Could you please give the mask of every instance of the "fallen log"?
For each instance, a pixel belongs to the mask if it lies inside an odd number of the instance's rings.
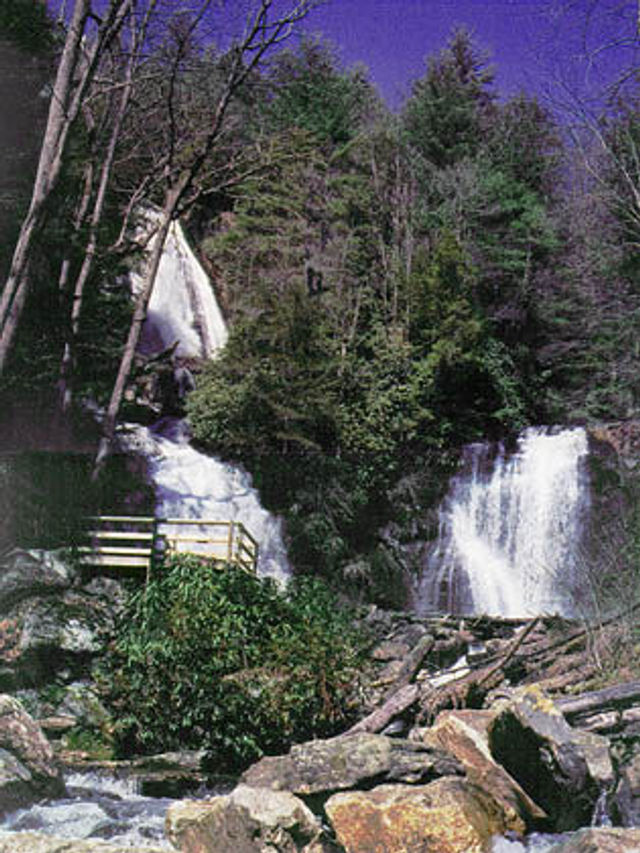
[[[588,692],[574,697],[558,698],[554,700],[558,708],[570,722],[585,716],[589,716],[610,711],[620,711],[635,705],[640,705],[640,681],[634,681],[595,691]]]
[[[420,690],[417,684],[409,684],[402,687],[386,700],[382,706],[374,711],[343,733],[343,736],[364,732],[371,733],[378,733],[396,717],[408,709],[418,698]]]
[[[412,681],[420,669],[425,658],[434,647],[435,641],[431,635],[425,635],[416,644],[403,661],[401,669],[394,681],[392,686],[385,695],[383,701],[385,703],[393,698],[396,693]]]

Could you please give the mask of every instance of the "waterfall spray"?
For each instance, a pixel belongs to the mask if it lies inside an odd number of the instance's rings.
[[[515,453],[509,455],[501,444],[496,450],[487,444],[473,444],[464,449],[461,471],[452,480],[449,492],[440,510],[438,539],[430,554],[419,592],[419,609],[438,609],[463,613],[475,612],[514,617],[546,613],[573,614],[576,587],[579,582],[577,560],[589,505],[587,466],[588,443],[585,431],[580,428],[555,431],[542,428],[530,428],[521,436]]]

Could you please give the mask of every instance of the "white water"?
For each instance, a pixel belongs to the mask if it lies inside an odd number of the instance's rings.
[[[517,451],[510,455],[500,445],[492,458],[492,447],[487,444],[474,444],[465,448],[462,470],[452,480],[448,494],[440,510],[438,540],[430,555],[418,596],[419,610],[441,609],[453,612],[474,612],[516,617],[545,613],[572,614],[579,572],[580,543],[589,501],[586,465],[588,449],[586,433],[581,428],[552,431],[542,428],[530,428],[519,438]]]
[[[66,777],[67,793],[65,797],[54,801],[46,801],[7,815],[3,822],[2,832],[36,831],[67,839],[94,839],[119,844],[124,847],[158,846],[173,849],[164,836],[164,818],[171,799],[143,797],[137,793],[135,783],[96,773],[74,773]]]
[[[241,522],[258,544],[258,572],[284,582],[290,573],[282,532],[282,523],[264,509],[246,471],[200,452],[190,445],[187,424],[174,418],[164,418],[151,428],[128,424],[119,429],[119,443],[124,450],[140,452],[147,457],[151,476],[156,492],[156,515],[160,517],[203,519]],[[164,249],[139,349],[145,355],[160,351],[177,342],[176,354],[185,357],[214,357],[227,342],[227,329],[208,278],[188,244],[178,222],[172,224]],[[202,527],[198,532],[215,537],[217,530]],[[135,273],[132,285],[134,293],[142,281]],[[148,217],[153,224],[158,215],[150,211]]]
[[[167,236],[138,349],[143,354],[147,355],[161,351],[177,342],[175,353],[180,356],[211,358],[226,344],[228,334],[225,322],[215,297],[207,275],[191,249],[179,222],[173,221]],[[132,291],[137,294],[142,286],[144,263],[141,269],[130,274]],[[145,215],[151,225],[155,225],[159,215],[149,209]],[[150,240],[148,251],[153,247],[155,237]]]
[[[267,512],[261,505],[257,491],[252,487],[250,475],[238,466],[223,463],[214,457],[203,454],[189,444],[188,429],[184,421],[166,417],[149,429],[138,425],[123,425],[119,436],[121,445],[130,451],[142,453],[147,459],[156,494],[156,515],[161,518],[186,518],[241,522],[259,544],[258,573],[262,576],[270,576],[284,583],[289,575],[289,566],[283,537],[281,520]],[[215,532],[203,527],[200,532],[211,533],[215,538]],[[168,527],[160,532],[179,532]]]

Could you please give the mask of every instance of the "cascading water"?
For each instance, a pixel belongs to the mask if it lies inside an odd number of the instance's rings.
[[[179,356],[211,358],[226,344],[228,334],[226,325],[207,276],[188,243],[180,223],[174,220],[171,224],[165,243],[138,348],[139,353],[147,355],[157,352],[177,343],[175,354]],[[137,295],[142,285],[144,266],[143,270],[130,273],[132,291]],[[156,224],[157,214],[150,209],[144,213],[150,228]],[[153,247],[154,237],[149,241],[148,252]]]
[[[184,422],[175,418],[163,418],[151,428],[126,423],[119,430],[119,442],[122,449],[146,455],[156,494],[156,514],[161,517],[240,521],[259,544],[258,573],[283,580],[289,575],[289,569],[280,521],[263,509],[248,474],[238,466],[229,465],[198,451],[189,444],[188,428]],[[175,356],[212,358],[226,343],[228,335],[226,326],[207,276],[188,244],[181,226],[175,221],[168,234],[141,338],[139,352],[150,355],[175,345]],[[141,277],[137,273],[131,277],[134,293],[140,286]],[[156,213],[147,210],[146,217],[152,226],[155,221]]]
[[[461,470],[453,479],[439,514],[439,534],[420,585],[417,604],[420,611],[432,610],[520,617],[543,613],[574,614],[578,583],[580,545],[589,504],[588,478],[586,464],[588,445],[586,433],[582,428],[559,430],[529,428],[519,439],[516,452],[508,454],[503,445],[475,444],[465,447]]]
[[[90,841],[106,841],[126,847],[143,848],[147,846],[173,848],[164,837],[164,820],[167,807],[173,801],[167,798],[152,798],[139,795],[135,782],[96,773],[72,773],[65,778],[66,797],[53,801],[46,801],[9,814],[4,821],[0,834],[27,831],[43,832],[64,839],[86,839]]]

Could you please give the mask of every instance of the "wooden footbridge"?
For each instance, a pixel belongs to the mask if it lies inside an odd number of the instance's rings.
[[[181,553],[191,554],[211,560],[217,568],[230,563],[252,574],[256,574],[258,557],[258,544],[241,522],[204,519],[103,515],[89,518],[88,543],[79,548],[82,562],[89,565],[106,567],[114,569],[145,569],[148,576],[154,562],[172,554]]]

